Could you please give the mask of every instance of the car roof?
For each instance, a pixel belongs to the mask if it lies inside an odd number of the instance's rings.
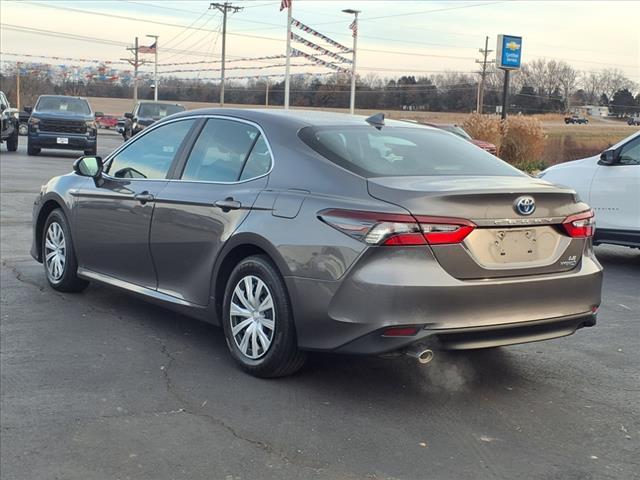
[[[85,97],[75,96],[63,95],[43,94],[45,95],[40,95],[39,98],[71,98],[88,101]]]
[[[151,104],[168,105],[183,106],[182,104],[175,102],[170,102],[156,101],[151,100],[147,101],[138,101],[138,104]]]
[[[366,120],[368,116],[325,111],[297,109],[288,110],[282,109],[265,109],[215,108],[205,108],[186,111],[180,114],[173,115],[172,118],[179,116],[209,115],[228,116],[253,121],[257,123],[270,122],[300,128],[308,126],[362,126],[367,125]],[[434,129],[432,127],[395,120],[385,119],[385,126],[408,128],[417,128]]]

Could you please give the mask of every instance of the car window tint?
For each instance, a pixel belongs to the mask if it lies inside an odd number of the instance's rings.
[[[169,123],[158,127],[142,136],[115,156],[111,162],[108,173],[113,177],[124,178],[161,179],[165,178],[180,147],[195,120],[191,119]]]
[[[183,180],[222,182],[233,182],[239,179],[245,161],[259,134],[258,129],[245,123],[221,119],[209,119],[199,136],[190,154],[182,176]]]
[[[246,162],[239,180],[246,180],[266,174],[271,167],[272,160],[271,155],[264,137],[261,134],[258,138]]]
[[[522,176],[523,174],[503,161],[461,138],[436,129],[401,127],[386,127],[379,130],[366,126],[344,127],[306,127],[300,130],[299,136],[309,146],[329,160],[364,177],[401,176],[461,175],[470,176],[489,175],[506,176]]]
[[[627,165],[640,165],[640,136],[627,144],[622,148],[620,156],[620,164]]]

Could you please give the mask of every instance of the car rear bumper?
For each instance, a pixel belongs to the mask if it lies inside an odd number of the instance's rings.
[[[70,150],[89,150],[95,148],[97,144],[97,136],[91,136],[75,134],[48,132],[39,132],[37,133],[29,132],[29,142],[32,147],[41,148],[61,149]],[[68,144],[58,144],[58,138],[68,138]]]
[[[290,277],[286,279],[291,293],[300,347],[304,349],[333,350],[345,352],[374,354],[397,350],[426,339],[436,340],[446,348],[480,348],[548,339],[572,334],[578,327],[595,324],[594,308],[601,302],[602,268],[589,250],[575,269],[569,272],[496,279],[459,280],[451,276],[439,265],[430,250],[421,247],[383,248],[367,250],[340,282],[330,282]],[[416,326],[419,330],[416,335],[405,337],[384,337],[384,329],[396,326]]]

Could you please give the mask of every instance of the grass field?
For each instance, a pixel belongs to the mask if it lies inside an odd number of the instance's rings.
[[[549,165],[594,155],[633,133],[638,127],[629,126],[621,122],[605,119],[592,118],[588,125],[564,125],[563,115],[554,113],[534,116],[542,122],[546,135],[545,147],[541,160]],[[461,113],[385,110],[386,118],[412,120],[429,123],[463,123],[468,114]],[[125,112],[131,111],[135,102],[131,99],[90,97],[89,101],[95,111],[121,116]],[[201,102],[179,102],[189,109],[219,107],[215,104]],[[264,108],[261,106],[227,104],[227,108]],[[359,115],[372,115],[380,111],[361,109],[355,112]],[[347,109],[327,109],[317,108],[321,110],[347,112]]]

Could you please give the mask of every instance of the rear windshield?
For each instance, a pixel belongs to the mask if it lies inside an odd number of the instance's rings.
[[[345,127],[306,127],[300,130],[299,135],[302,140],[313,149],[329,160],[355,173],[365,177],[402,176],[463,175],[492,176],[523,176],[521,172],[494,156],[475,146],[471,143],[449,133],[434,129],[402,127],[384,127],[378,130],[370,126],[347,126]]]
[[[158,104],[150,103],[148,104],[141,104],[139,108],[138,115],[140,117],[144,117],[163,118],[169,115],[180,112],[184,111],[186,109],[180,105],[176,105]]]
[[[87,101],[83,99],[68,97],[41,97],[38,102],[35,109],[38,111],[61,112],[65,112],[88,115],[92,112]]]
[[[471,140],[471,138],[464,129],[456,125],[451,125],[453,126],[449,126],[441,127],[441,129],[447,131],[467,140]]]

